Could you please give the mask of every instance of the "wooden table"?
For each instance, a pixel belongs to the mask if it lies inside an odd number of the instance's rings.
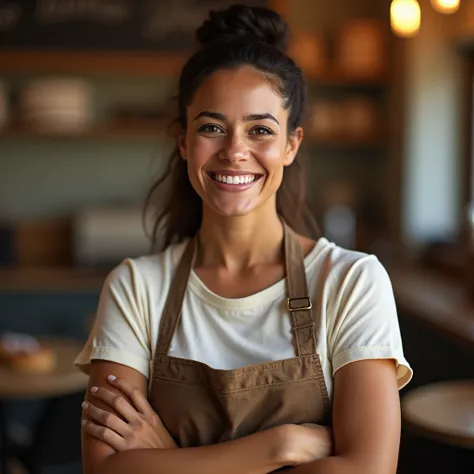
[[[402,411],[404,423],[415,432],[443,443],[474,450],[474,380],[463,380],[461,381],[447,381],[430,384],[416,389],[407,393],[402,399]]]
[[[433,329],[455,340],[465,346],[474,349],[474,306],[467,296],[466,290],[460,284],[445,276],[424,269],[404,267],[406,268],[393,268],[388,271],[392,282],[398,307],[404,312],[416,318],[421,322]]]
[[[1,474],[8,474],[7,428],[5,401],[11,399],[43,398],[53,396],[59,396],[79,392],[86,389],[88,382],[88,377],[73,366],[73,361],[82,349],[83,344],[77,341],[57,338],[40,339],[45,342],[56,352],[57,364],[53,371],[43,374],[25,374],[17,373],[5,367],[0,367],[0,441],[1,445],[0,470]]]
[[[400,267],[389,270],[396,298],[397,305],[401,311],[416,319],[428,327],[466,347],[474,350],[474,304],[469,300],[466,288],[451,278],[432,271],[414,267]],[[454,380],[428,384],[410,391],[402,398],[402,416],[404,425],[416,433],[443,443],[474,450],[474,380]]]

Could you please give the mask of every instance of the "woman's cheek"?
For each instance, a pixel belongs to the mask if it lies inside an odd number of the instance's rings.
[[[195,158],[191,158],[193,159],[188,160],[188,174],[191,182],[196,191],[200,195],[200,191],[203,187],[203,181],[204,179],[202,166]]]
[[[215,138],[211,139],[204,137],[196,137],[191,143],[191,155],[195,161],[204,164],[210,159],[217,153],[218,153],[221,145],[222,140]]]
[[[265,167],[271,171],[276,167],[283,167],[283,154],[281,148],[277,142],[270,142],[260,144],[255,148],[255,152],[260,159],[262,163]]]

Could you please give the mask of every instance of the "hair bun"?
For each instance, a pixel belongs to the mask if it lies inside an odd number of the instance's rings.
[[[225,10],[211,11],[208,19],[196,30],[196,38],[201,45],[205,45],[213,42],[250,38],[267,43],[283,51],[287,46],[289,33],[287,24],[277,12],[263,7],[252,7],[244,5],[235,5]]]

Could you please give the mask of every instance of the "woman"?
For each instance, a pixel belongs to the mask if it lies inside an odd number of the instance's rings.
[[[304,235],[311,217],[304,206],[303,177],[298,150],[303,138],[301,123],[306,91],[301,71],[283,52],[288,29],[282,19],[270,10],[237,6],[213,14],[196,32],[202,48],[192,56],[182,70],[179,86],[179,139],[167,175],[153,190],[169,189],[153,232],[163,231],[161,253],[125,261],[110,274],[104,286],[93,331],[76,364],[90,374],[90,387],[83,408],[83,457],[85,474],[266,473],[288,466],[296,473],[395,473],[400,435],[399,389],[411,379],[411,370],[404,357],[392,290],[388,275],[375,257],[339,248],[322,237],[314,241]]]

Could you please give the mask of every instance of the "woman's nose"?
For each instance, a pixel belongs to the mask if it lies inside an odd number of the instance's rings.
[[[249,150],[247,145],[244,140],[240,136],[236,135],[229,135],[222,150],[221,149],[220,157],[225,160],[234,163],[247,160],[249,156]]]

